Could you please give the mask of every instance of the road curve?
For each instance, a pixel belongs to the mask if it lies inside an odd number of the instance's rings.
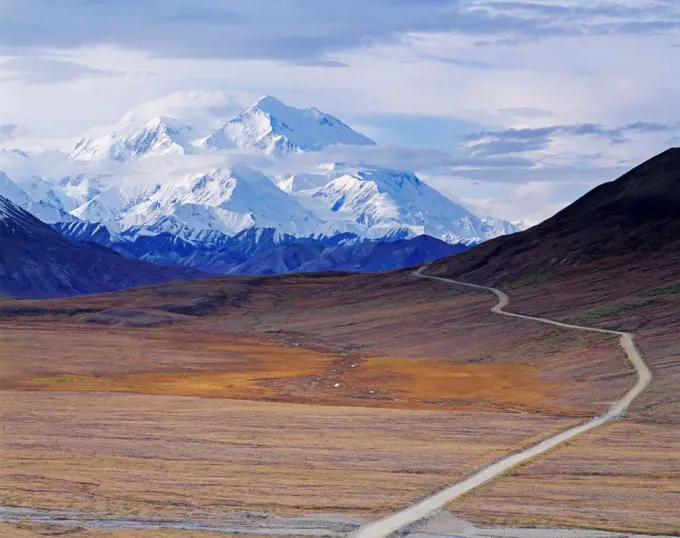
[[[552,325],[569,329],[602,333],[620,336],[620,344],[626,355],[637,371],[638,379],[634,387],[619,400],[613,403],[609,410],[602,416],[596,417],[585,423],[557,434],[525,450],[508,456],[484,468],[465,480],[449,487],[405,509],[385,518],[362,527],[353,534],[353,538],[384,538],[404,527],[427,517],[441,507],[511,469],[531,459],[552,449],[565,442],[622,416],[637,397],[645,390],[652,380],[652,373],[640,354],[635,344],[633,335],[629,333],[581,326],[563,323],[543,318],[505,312],[504,309],[509,303],[508,295],[498,289],[461,282],[445,278],[425,275],[421,272],[428,267],[423,266],[412,274],[417,277],[459,285],[495,294],[499,302],[491,309],[493,313]]]

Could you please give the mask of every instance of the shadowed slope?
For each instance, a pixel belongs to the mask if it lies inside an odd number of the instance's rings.
[[[655,157],[615,181],[599,186],[547,221],[526,231],[489,241],[467,252],[432,264],[434,272],[441,275],[460,277],[470,281],[503,284],[531,277],[542,280],[597,270],[605,270],[648,261],[651,267],[680,261],[680,148],[673,148]]]
[[[495,482],[450,505],[451,511],[476,523],[549,526],[587,526],[591,528],[672,534],[677,532],[677,449],[679,445],[677,388],[680,377],[680,179],[680,149],[671,149],[644,163],[617,180],[599,186],[549,220],[525,232],[491,241],[457,256],[434,262],[428,272],[470,282],[491,283],[508,291],[518,312],[572,323],[636,333],[637,345],[656,376],[649,388],[631,408],[630,418],[600,431],[529,466],[513,471],[504,480]]]
[[[24,297],[54,297],[116,290],[134,286],[200,277],[201,273],[191,270],[173,267],[162,267],[124,257],[105,247],[90,243],[80,243],[69,241],[27,212],[0,195],[0,294]]]

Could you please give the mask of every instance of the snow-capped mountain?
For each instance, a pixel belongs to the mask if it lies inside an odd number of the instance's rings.
[[[163,267],[128,258],[100,245],[70,241],[36,218],[0,194],[0,293],[22,297],[50,297],[118,290],[126,287],[200,277],[200,273],[186,268]]]
[[[307,258],[315,250],[373,241],[409,240],[424,234],[451,244],[471,245],[518,230],[511,222],[479,217],[422,181],[414,172],[354,164],[323,164],[328,146],[368,146],[376,144],[335,117],[315,109],[293,109],[272,97],[264,97],[229,120],[222,116],[230,107],[220,105],[218,97],[188,94],[191,106],[183,106],[183,94],[135,108],[102,136],[84,137],[70,155],[56,154],[45,160],[47,173],[39,172],[33,155],[12,151],[0,160],[0,168],[11,172],[0,176],[0,193],[72,239],[97,242],[130,256],[162,263],[178,263],[209,270],[232,271],[236,263],[248,268],[248,257],[278,248],[306,245],[283,265],[306,259],[304,267],[312,267]],[[441,252],[436,243],[427,243],[429,252]],[[370,149],[363,148],[362,155],[370,155]],[[351,156],[351,147],[342,150]],[[268,169],[269,178],[259,168]],[[286,175],[274,175],[285,169]]]
[[[84,189],[73,191],[85,182],[93,197],[70,211],[71,216],[87,222],[104,223],[114,234],[135,228],[150,234],[169,233],[190,241],[206,241],[210,233],[232,236],[250,228],[269,228],[297,237],[330,237],[344,232],[371,239],[389,239],[408,238],[426,234],[451,243],[473,244],[517,230],[507,222],[480,218],[421,181],[414,173],[381,169],[347,169],[341,166],[325,167],[322,173],[278,178],[275,182],[258,171],[248,168],[217,168],[176,178],[164,183],[116,183],[109,180],[96,182],[94,188],[90,180],[60,182],[70,188],[72,194],[81,195]]]
[[[29,202],[30,199],[27,193],[8,177],[4,172],[0,171],[0,194],[16,205],[20,206]]]
[[[129,207],[129,203],[118,188],[112,187],[97,194],[85,203],[72,211],[71,214],[81,220],[94,223],[111,222],[116,221],[121,213]]]
[[[193,153],[195,149],[191,141],[200,136],[194,127],[182,123],[171,117],[161,116],[150,120],[137,130],[134,126],[128,126],[121,131],[115,130],[105,136],[95,139],[85,137],[79,141],[70,155],[73,159],[87,161],[109,159],[122,162],[128,162],[146,156],[183,155]]]
[[[289,194],[295,194],[300,192],[323,187],[328,183],[329,179],[327,175],[319,174],[298,174],[294,175],[277,177],[274,180],[277,186],[283,191]]]
[[[517,228],[518,231],[524,231],[529,229],[539,224],[539,221],[531,220],[520,220],[516,221],[511,221],[512,225]]]
[[[155,231],[170,232],[186,238],[195,238],[199,232],[214,230],[230,236],[249,228],[275,228],[280,231],[300,236],[312,235],[321,224],[320,220],[312,213],[301,207],[297,200],[278,189],[271,180],[258,171],[244,167],[233,169],[213,169],[204,173],[192,174],[171,184],[156,186],[147,198],[119,213],[117,223],[119,228],[124,229],[136,226],[143,226]]]
[[[326,147],[336,145],[375,145],[374,141],[352,129],[337,118],[313,108],[301,109],[288,106],[270,96],[265,96],[217,129],[212,128],[209,122],[196,126],[185,123],[180,119],[166,115],[151,118],[142,123],[138,115],[128,114],[104,136],[94,138],[86,136],[77,143],[70,156],[74,160],[89,161],[108,160],[127,162],[150,156],[182,155],[193,154],[214,150],[227,150],[237,148],[253,149],[269,155],[281,156],[291,152],[318,151]]]
[[[307,109],[300,109],[288,106],[271,96],[265,96],[206,138],[200,143],[205,147],[223,149],[236,147],[256,149],[272,155],[285,154],[294,151],[318,151],[330,145],[352,145],[356,146],[375,145],[374,141],[352,129],[337,118],[313,108]]]
[[[315,176],[309,174],[279,178],[277,183],[281,189],[297,197],[303,206],[321,217],[326,223],[327,233],[350,232],[373,238],[401,236],[412,237],[425,234],[453,243],[472,244],[515,231],[514,227],[506,222],[480,218],[423,182],[412,172],[378,169],[345,170],[340,166],[334,166],[324,174]]]
[[[4,172],[0,171],[0,194],[17,206],[30,213],[44,222],[52,223],[57,222],[68,222],[77,219],[63,208],[57,194],[40,178],[31,178],[20,186],[9,178]]]

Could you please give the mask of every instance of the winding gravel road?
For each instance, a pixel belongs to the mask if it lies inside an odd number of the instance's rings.
[[[509,456],[484,468],[465,480],[449,487],[397,513],[363,527],[353,534],[354,538],[383,538],[402,528],[427,517],[448,503],[521,464],[551,450],[561,444],[597,427],[623,416],[634,400],[645,390],[652,380],[652,373],[640,354],[635,344],[633,335],[629,333],[572,325],[538,317],[527,316],[503,311],[509,302],[508,296],[498,289],[476,285],[439,277],[429,276],[422,273],[428,266],[424,266],[414,272],[413,276],[472,288],[497,295],[498,303],[490,310],[496,314],[534,321],[574,330],[595,332],[620,336],[620,344],[626,355],[637,371],[638,379],[634,387],[619,400],[615,402],[605,414],[595,418],[584,424],[574,427],[549,438],[523,451]]]

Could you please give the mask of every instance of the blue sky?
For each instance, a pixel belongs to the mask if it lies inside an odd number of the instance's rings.
[[[496,217],[540,219],[547,216],[601,181],[613,179],[620,173],[680,140],[680,5],[677,0],[537,0],[527,1],[475,0],[190,0],[0,0],[0,124],[18,126],[4,129],[3,143],[6,147],[11,133],[27,133],[47,146],[65,145],[94,126],[111,124],[140,103],[183,90],[220,90],[234,111],[266,93],[298,107],[315,106],[337,116],[391,148],[396,157],[418,149],[417,172],[446,193]]]

